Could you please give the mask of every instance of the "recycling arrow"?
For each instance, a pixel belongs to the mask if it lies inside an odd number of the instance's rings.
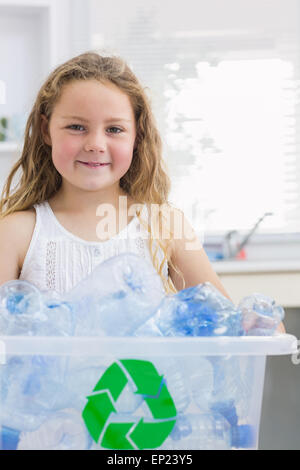
[[[126,450],[130,449],[133,450],[135,449],[131,443],[128,440],[126,436],[128,432],[133,426],[135,424],[133,421],[129,423],[110,423],[107,427],[103,438],[101,443],[103,447],[113,449]]]
[[[137,425],[131,433],[130,436],[131,440],[136,444],[139,449],[148,449],[160,447],[163,443],[172,430],[175,424],[176,420],[171,420],[156,422],[144,422],[144,418],[141,418]]]
[[[165,384],[163,384],[159,396],[157,400],[153,397],[145,398],[145,402],[146,402],[154,418],[159,419],[164,419],[176,416],[176,408],[172,398]]]
[[[159,375],[156,369],[152,363],[148,361],[136,360],[121,360],[121,362],[129,373],[137,388],[136,394],[141,394],[146,395],[157,396],[163,377]]]
[[[154,365],[149,361],[130,359],[124,359],[120,361],[121,366],[116,362],[108,367],[95,386],[91,395],[87,396],[88,401],[82,413],[82,417],[91,436],[97,444],[102,434],[101,447],[112,449],[148,449],[160,447],[172,431],[176,421],[176,407],[164,381],[163,376],[159,374]],[[152,421],[145,421],[143,417],[138,421],[120,422],[108,422],[111,414],[116,412],[115,404],[128,382],[127,376],[121,367],[123,367],[134,383],[137,389],[135,393],[142,395],[153,417]]]
[[[114,363],[105,371],[100,379],[96,385],[93,391],[99,391],[107,389],[109,390],[114,400],[117,400],[122,391],[127,383],[127,378],[123,371],[118,365],[119,364]]]
[[[96,443],[97,442],[108,418],[112,411],[116,411],[106,391],[104,393],[88,396],[88,403],[85,407],[82,414],[84,420],[90,434]]]

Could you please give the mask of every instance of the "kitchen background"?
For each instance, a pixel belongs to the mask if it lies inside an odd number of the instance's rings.
[[[107,54],[119,54],[127,60],[146,88],[152,102],[164,145],[164,154],[173,184],[171,201],[184,210],[203,242],[217,272],[235,303],[248,294],[259,292],[272,296],[286,311],[285,325],[288,333],[300,337],[300,0],[217,0],[176,2],[169,0],[134,0],[107,2],[100,0],[0,0],[0,189],[11,167],[20,154],[24,127],[36,93],[48,73],[58,64],[77,54],[92,49]],[[288,356],[268,357],[260,435],[260,449],[300,449],[300,366]]]

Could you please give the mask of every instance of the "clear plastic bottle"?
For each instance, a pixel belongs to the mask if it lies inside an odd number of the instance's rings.
[[[36,324],[39,324],[46,320],[46,316],[42,312],[42,297],[40,291],[32,284],[26,281],[13,280],[3,284],[0,288],[0,307],[1,311],[0,318],[0,330],[3,335],[33,335],[34,328]]]
[[[168,358],[160,359],[160,370],[164,370],[164,379],[173,399],[178,413],[182,413],[187,409],[189,405],[193,406],[195,403],[202,412],[209,412],[213,396],[214,384],[213,368],[210,362],[204,357],[188,357]]]
[[[155,313],[165,294],[161,280],[149,261],[130,253],[126,253],[111,258],[100,264],[90,275],[67,294],[66,300],[74,304],[74,311],[76,326],[75,336],[125,336],[132,335],[137,328],[144,323]]]
[[[242,312],[243,318],[243,326],[248,336],[259,336],[272,335],[284,318],[285,314],[284,309],[278,305],[277,306],[274,299],[262,294],[257,293],[243,298],[238,305],[239,310]]]
[[[157,368],[160,374],[163,374],[163,378],[168,390],[169,391],[175,405],[177,412],[178,413],[182,412],[187,409],[191,401],[191,394],[187,377],[185,370],[185,366],[186,362],[183,358],[176,358],[161,358],[154,360]]]
[[[214,384],[214,379],[213,368],[210,362],[204,357],[197,357],[186,361],[186,370],[187,382],[188,386],[191,391],[193,401],[202,412],[209,411],[213,396]]]
[[[242,361],[236,356],[211,356],[207,358],[212,363],[214,378],[214,383],[212,397],[211,409],[219,412],[233,425],[247,418],[249,412],[250,398],[253,392],[254,379],[253,375],[254,371],[254,364],[250,357]]]
[[[248,425],[231,426],[225,418],[219,413],[213,412],[211,413],[180,415],[177,418],[175,426],[170,436],[173,441],[173,445],[168,438],[167,448],[184,449],[192,450],[196,449],[203,450],[229,450],[233,448],[250,448],[255,445],[254,432],[252,427]]]

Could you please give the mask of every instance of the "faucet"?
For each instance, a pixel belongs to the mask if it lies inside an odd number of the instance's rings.
[[[240,252],[245,246],[265,217],[273,215],[274,214],[270,212],[265,212],[257,221],[254,225],[249,231],[240,243],[236,239],[233,247],[232,240],[233,236],[237,236],[238,232],[235,230],[229,231],[225,236],[223,248],[224,253],[224,257],[228,259],[234,259]]]

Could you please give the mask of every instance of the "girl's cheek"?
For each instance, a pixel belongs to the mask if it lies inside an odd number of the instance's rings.
[[[78,151],[78,143],[72,139],[66,139],[62,141],[61,141],[59,145],[57,145],[55,149],[54,149],[59,156],[64,160],[68,160],[68,158],[73,157]]]
[[[126,165],[132,159],[133,155],[133,150],[134,146],[130,144],[127,143],[126,145],[124,142],[124,145],[120,145],[115,153],[115,154],[118,159],[120,163],[124,163]]]

